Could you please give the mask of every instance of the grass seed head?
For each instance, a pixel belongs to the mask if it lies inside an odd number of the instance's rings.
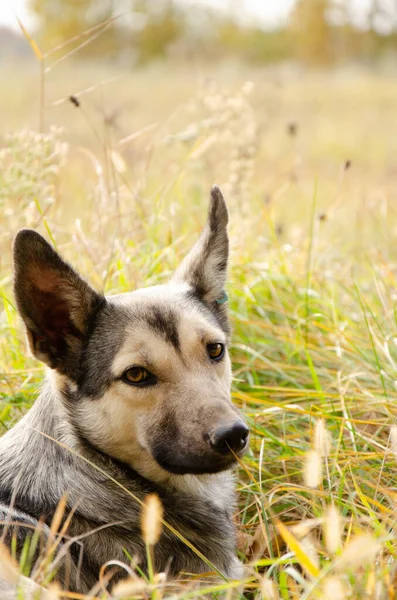
[[[275,588],[274,584],[268,577],[264,576],[261,580],[260,588],[261,590],[261,598],[264,600],[278,600],[278,595]]]
[[[314,433],[315,438],[314,442],[315,449],[321,457],[328,457],[330,453],[331,445],[331,436],[330,432],[326,428],[325,423],[323,419],[318,419],[315,424]]]
[[[344,600],[347,596],[345,587],[339,578],[335,577],[329,577],[324,581],[323,588],[323,597],[322,595],[323,600]]]
[[[328,552],[332,555],[336,553],[339,549],[341,545],[341,518],[339,513],[335,506],[331,504],[328,508],[325,515],[324,524],[324,528],[325,544]]]
[[[144,579],[131,578],[126,580],[122,581],[115,585],[112,591],[112,596],[113,600],[123,599],[143,594],[147,591],[147,585]]]
[[[393,425],[390,430],[390,448],[396,462],[397,462],[397,425]]]
[[[376,555],[380,549],[380,544],[374,537],[367,533],[358,535],[347,544],[342,553],[338,562],[338,566],[339,570],[351,570],[362,567],[366,564],[370,564],[374,562]]]
[[[319,569],[320,565],[319,557],[315,546],[313,538],[309,535],[307,535],[299,542],[305,554],[315,566]]]
[[[156,544],[160,537],[162,528],[163,508],[161,502],[156,494],[151,494],[146,497],[144,505],[142,509],[141,523],[143,538],[146,544],[152,546]]]
[[[318,488],[322,480],[322,464],[321,457],[317,450],[310,450],[306,455],[303,474],[304,478],[305,485],[311,488]]]

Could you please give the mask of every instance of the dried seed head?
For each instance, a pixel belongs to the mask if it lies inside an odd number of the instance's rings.
[[[74,95],[70,95],[69,97],[69,101],[77,108],[78,107],[80,107],[80,101],[78,97]]]
[[[162,528],[163,507],[157,495],[155,494],[151,494],[146,497],[142,510],[141,523],[143,538],[146,544],[151,545],[155,545],[158,541],[160,537]]]
[[[377,554],[381,547],[378,541],[374,537],[369,534],[361,534],[350,541],[344,549],[337,564],[339,570],[350,569],[361,567],[365,564],[373,563]]]
[[[62,523],[64,517],[67,504],[67,495],[65,494],[60,500],[58,504],[51,523],[51,532],[54,536],[60,531]]]
[[[296,136],[298,131],[298,126],[297,122],[293,121],[292,121],[287,124],[287,130],[288,134],[292,137]]]
[[[314,444],[315,450],[323,457],[328,457],[330,453],[331,445],[331,437],[330,432],[326,429],[324,419],[320,419],[316,421],[314,432],[314,438],[315,436]]]
[[[315,566],[319,569],[320,563],[318,555],[313,539],[310,535],[306,535],[300,542],[301,547],[306,555]]]
[[[111,151],[111,159],[114,167],[117,172],[122,174],[126,172],[127,171],[127,167],[123,157],[121,154],[115,151]]]
[[[277,236],[278,237],[282,236],[284,232],[284,225],[281,223],[279,223],[276,225],[275,232]]]
[[[141,595],[147,591],[147,584],[144,579],[131,578],[126,580],[122,581],[115,585],[112,591],[112,596],[113,600],[123,599],[127,598],[131,596]]]
[[[312,488],[316,488],[320,485],[322,478],[322,463],[320,455],[316,450],[311,450],[306,454],[306,458],[304,466],[304,473],[303,471],[305,485]]]
[[[276,591],[274,584],[268,577],[264,576],[261,580],[261,598],[264,600],[276,600],[278,599],[278,595]]]
[[[345,587],[341,581],[336,577],[330,577],[325,579],[323,586],[323,594],[322,596],[323,600],[345,600],[346,596],[346,591]]]
[[[339,550],[341,543],[341,531],[342,527],[340,514],[334,505],[328,507],[325,515],[324,524],[324,530],[325,544],[327,549],[330,554],[335,554]]]
[[[307,519],[299,522],[295,524],[290,527],[292,533],[300,540],[301,540],[305,537],[315,528],[321,523],[321,519]]]
[[[397,425],[393,425],[390,429],[390,449],[397,463]]]

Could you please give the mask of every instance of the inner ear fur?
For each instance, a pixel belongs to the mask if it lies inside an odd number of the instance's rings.
[[[52,368],[71,376],[76,373],[80,364],[82,351],[99,308],[105,303],[104,297],[91,288],[69,264],[65,262],[46,240],[34,230],[25,229],[18,233],[14,242],[14,291],[18,310],[26,326],[29,345],[34,356]]]

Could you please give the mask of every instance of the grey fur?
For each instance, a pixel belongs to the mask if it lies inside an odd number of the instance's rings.
[[[135,293],[130,301],[129,295],[106,298],[96,293],[36,232],[20,231],[15,242],[15,292],[20,313],[26,325],[31,348],[34,354],[49,365],[56,376],[47,378],[40,395],[27,415],[0,440],[0,520],[3,524],[3,539],[10,544],[11,532],[18,530],[19,547],[31,529],[42,518],[48,526],[61,498],[67,494],[67,510],[75,511],[58,556],[58,580],[67,588],[85,594],[97,581],[101,565],[111,559],[125,561],[125,550],[145,567],[145,551],[140,532],[140,504],[148,493],[157,493],[164,507],[165,519],[226,577],[240,577],[241,567],[235,556],[235,532],[233,523],[234,493],[228,470],[233,466],[233,457],[217,455],[204,439],[206,430],[218,423],[230,423],[240,418],[229,397],[230,379],[226,366],[224,373],[211,365],[200,337],[206,335],[206,328],[220,338],[226,327],[225,307],[216,307],[216,298],[220,296],[225,282],[228,250],[226,206],[219,190],[213,187],[207,227],[176,276],[177,285]],[[139,474],[133,461],[129,465],[106,427],[106,404],[103,399],[114,392],[114,400],[128,391],[116,371],[120,352],[141,329],[169,348],[171,364],[179,361],[181,372],[191,374],[191,379],[179,381],[179,371],[172,372],[160,386],[164,397],[146,425],[147,454],[166,479],[159,481],[142,467]],[[200,573],[209,569],[208,565],[169,529],[164,528],[155,550],[155,568],[159,571],[168,569],[172,577],[182,571]],[[185,361],[194,360],[184,353],[186,330],[183,325],[186,314],[189,323],[199,322],[196,346],[197,358],[187,367]],[[142,358],[149,366],[158,358],[150,344],[141,350]],[[44,540],[50,533],[45,525],[41,530]],[[126,574],[122,570],[114,580]],[[19,529],[9,521],[20,523]]]

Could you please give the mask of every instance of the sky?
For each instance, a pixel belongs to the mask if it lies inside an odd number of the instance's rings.
[[[268,25],[275,25],[285,18],[294,2],[294,0],[240,0],[240,3],[247,14],[255,18],[259,18]],[[15,18],[15,14],[28,28],[32,23],[32,18],[27,8],[28,0],[0,0],[0,26],[8,26],[17,29],[18,25]],[[227,4],[227,0],[181,0],[184,2],[198,2],[205,4],[222,8]]]
[[[246,15],[251,19],[258,19],[264,24],[271,27],[284,23],[295,0],[179,0],[180,3],[189,4],[200,4],[209,5],[221,9],[230,4],[230,1],[234,7],[234,12],[243,16]],[[18,30],[18,25],[15,16],[16,14],[27,28],[34,26],[34,22],[28,10],[28,0],[0,0],[0,27],[5,25]],[[372,0],[349,0],[349,13],[354,24],[360,27],[365,24],[368,10]],[[380,4],[390,7],[394,0],[380,0]],[[394,3],[395,11],[397,20],[397,2]],[[346,0],[338,0],[341,4]],[[117,7],[117,0],[115,3]]]

